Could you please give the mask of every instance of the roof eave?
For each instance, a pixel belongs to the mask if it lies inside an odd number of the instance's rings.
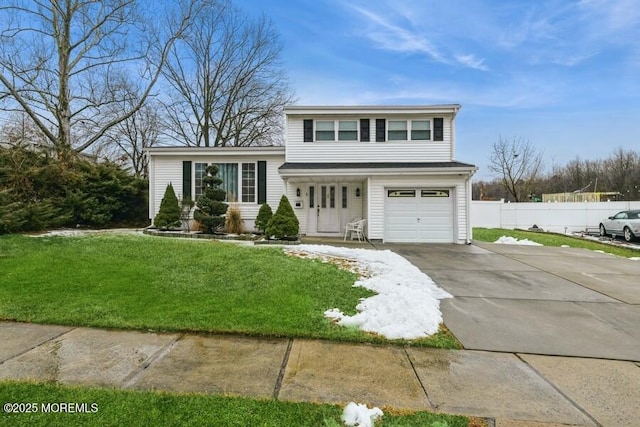
[[[337,169],[333,168],[321,169],[279,169],[279,173],[283,177],[306,176],[311,177],[321,175],[325,176],[330,175],[340,176],[381,175],[472,175],[478,170],[477,167],[439,167],[437,168],[386,168],[382,169],[378,168],[353,168]]]
[[[318,115],[341,114],[436,114],[452,114],[455,116],[461,108],[461,104],[442,104],[440,105],[391,105],[353,106],[303,106],[293,105],[285,107],[284,111],[286,115]]]
[[[183,155],[188,156],[250,156],[258,154],[261,155],[285,155],[285,146],[266,146],[264,147],[153,147],[144,149],[147,155],[156,156],[179,156]]]

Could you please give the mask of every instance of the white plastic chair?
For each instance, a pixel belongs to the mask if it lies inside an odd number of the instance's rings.
[[[366,219],[361,219],[356,221],[346,224],[345,229],[344,241],[346,241],[347,236],[350,235],[352,239],[355,232],[359,242],[361,242],[364,238],[364,230],[366,222]]]

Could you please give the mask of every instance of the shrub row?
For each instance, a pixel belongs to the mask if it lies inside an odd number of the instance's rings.
[[[0,234],[27,231],[35,231],[63,227],[93,227],[102,228],[116,226],[133,226],[146,225],[148,221],[147,181],[131,176],[127,171],[111,162],[95,163],[79,158],[66,162],[62,162],[44,153],[17,146],[11,147],[0,147]]]

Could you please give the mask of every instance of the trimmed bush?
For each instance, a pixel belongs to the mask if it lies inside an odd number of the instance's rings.
[[[177,197],[173,188],[172,183],[169,183],[165,191],[165,193],[162,199],[159,211],[154,220],[154,224],[157,228],[166,229],[180,226],[181,211]]]
[[[257,216],[255,220],[255,228],[264,234],[270,219],[272,218],[273,214],[271,207],[267,203],[263,203],[260,208]]]
[[[291,205],[290,204],[287,197],[284,194],[281,199],[278,207],[275,213],[269,221],[266,230],[267,236],[279,239],[285,239],[297,237],[299,230],[299,223]]]
[[[224,181],[217,176],[218,172],[218,168],[215,164],[211,164],[206,169],[207,175],[202,178],[203,193],[198,199],[196,205],[197,207],[194,213],[194,219],[200,223],[203,231],[208,234],[213,234],[218,232],[225,223],[225,218],[222,216],[226,213],[228,206],[224,201],[226,197],[226,192],[219,187]]]

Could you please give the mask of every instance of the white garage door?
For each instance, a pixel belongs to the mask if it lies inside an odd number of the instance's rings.
[[[453,199],[451,189],[409,189],[395,188],[385,190],[385,242],[414,242],[447,243],[453,242],[454,217],[453,212]]]

